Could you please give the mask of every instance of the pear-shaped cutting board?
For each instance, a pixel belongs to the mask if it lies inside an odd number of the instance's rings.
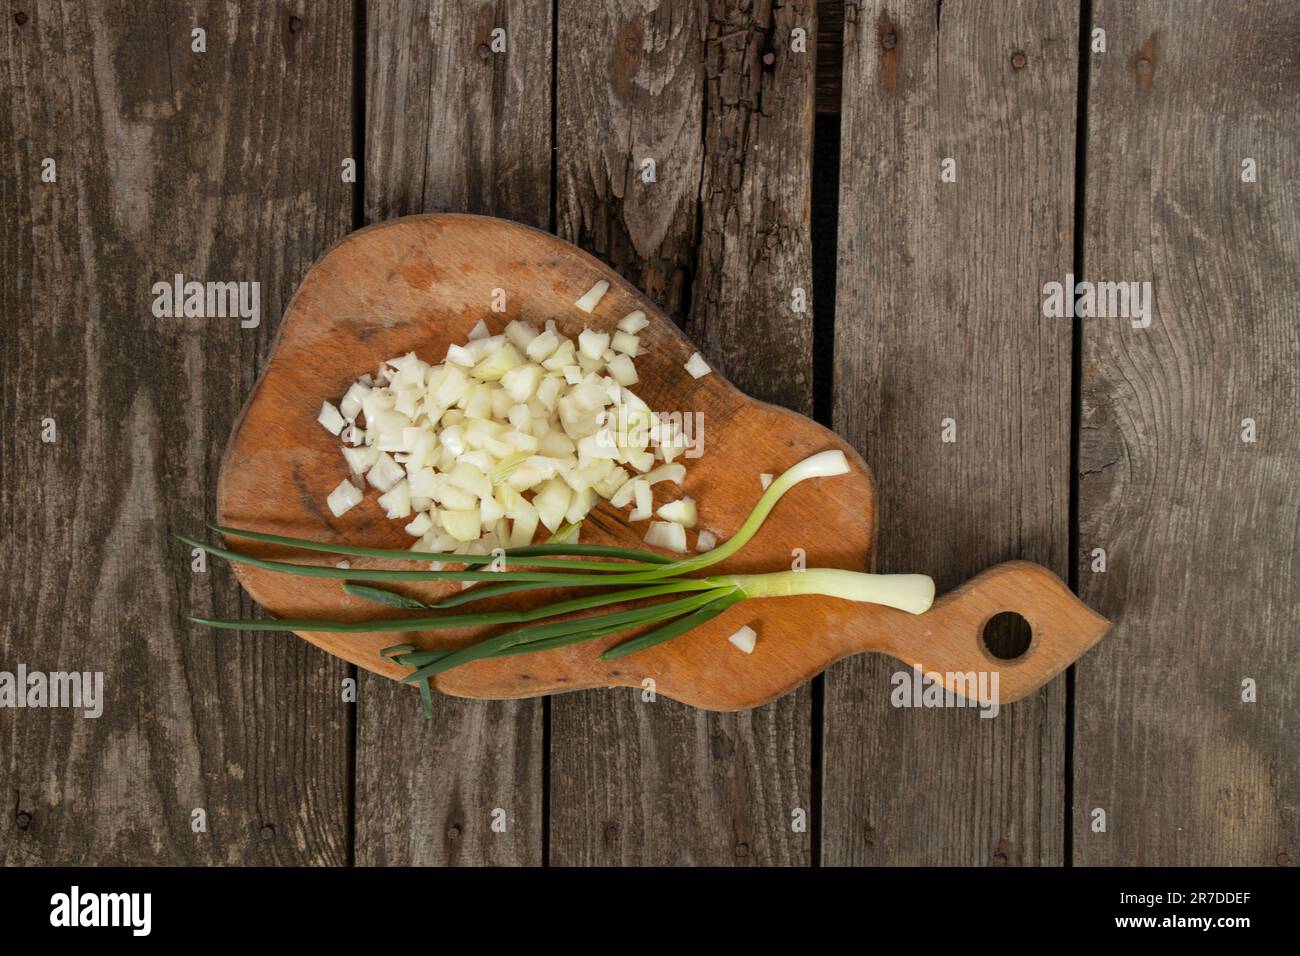
[[[324,503],[347,472],[337,439],[315,423],[323,400],[336,402],[358,376],[409,350],[435,364],[483,318],[498,333],[511,318],[540,325],[553,318],[563,333],[575,338],[585,325],[607,329],[632,310],[643,309],[651,323],[643,332],[636,392],[655,410],[701,414],[702,455],[686,460],[685,492],[699,502],[700,527],[726,539],[739,527],[761,494],[760,473],[776,474],[815,452],[840,447],[853,467],[849,475],[803,482],[783,497],[759,533],[741,553],[707,573],[786,571],[801,548],[808,566],[869,570],[874,562],[876,511],[871,473],[856,451],[834,433],[795,412],[752,400],[716,372],[695,380],[683,368],[695,348],[653,304],[606,266],[567,242],[520,224],[480,216],[442,214],[406,217],[360,230],[333,246],[312,266],[284,315],[276,346],[225,453],[218,489],[218,523],[264,532],[381,548],[408,548],[414,540],[381,510],[371,489],[362,503],[335,519]],[[510,698],[654,680],[657,693],[714,711],[744,709],[773,700],[847,655],[876,650],[936,674],[957,691],[964,673],[998,671],[1001,702],[1026,696],[1068,666],[1105,634],[1109,624],[1078,601],[1052,572],[1024,561],[994,567],[941,598],[923,615],[813,595],[750,600],[678,639],[604,663],[597,655],[623,635],[545,652],[472,662],[434,678],[439,692],[474,698]],[[303,578],[235,565],[245,590],[271,615],[291,619],[363,620],[404,614],[350,597],[336,581]],[[302,637],[337,656],[397,679],[410,671],[379,656],[380,648],[404,641],[430,648],[461,645],[488,633],[468,630],[421,633],[301,633]],[[1020,613],[1033,631],[1028,650],[1010,662],[993,656],[982,641],[985,622],[1004,610]],[[643,547],[644,522],[630,527],[626,511],[601,503],[583,525],[582,541]],[[338,558],[237,539],[230,547],[262,557],[332,565]],[[575,301],[601,278],[611,285],[592,316],[575,309]],[[760,635],[754,654],[743,654],[726,639],[745,624]],[[459,586],[440,582],[398,588],[427,602]],[[415,568],[415,564],[351,559],[353,566]],[[555,596],[533,591],[517,603],[535,604]],[[506,312],[490,311],[499,289],[505,292]]]

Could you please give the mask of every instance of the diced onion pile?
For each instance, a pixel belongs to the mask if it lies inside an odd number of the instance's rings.
[[[652,520],[645,537],[649,545],[685,553],[688,529],[698,524],[697,504],[686,496],[654,507],[654,486],[662,482],[681,483],[686,471],[679,459],[687,444],[679,430],[630,391],[638,381],[634,360],[642,351],[638,333],[649,324],[643,312],[637,310],[622,318],[611,332],[586,328],[575,341],[561,335],[551,320],[540,330],[523,321],[512,321],[497,335],[480,321],[463,345],[451,345],[442,363],[433,366],[411,353],[388,361],[353,384],[337,406],[325,401],[317,421],[340,440],[350,474],[326,499],[332,514],[338,517],[361,502],[366,484],[379,491],[378,504],[417,540],[411,550],[476,554],[531,544],[540,525],[553,534],[564,524],[578,524],[603,497],[617,507],[631,507],[630,521]],[[609,285],[603,279],[574,305],[591,314]],[[696,547],[712,546],[714,536],[701,530]]]

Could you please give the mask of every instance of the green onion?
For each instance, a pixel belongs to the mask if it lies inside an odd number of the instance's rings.
[[[604,661],[614,659],[648,648],[676,637],[723,613],[730,607],[746,597],[741,591],[725,594],[700,607],[695,611],[654,630],[616,646],[599,656],[598,660]]]
[[[429,630],[525,623],[553,616],[674,593],[717,589],[720,585],[718,580],[705,578],[662,581],[646,587],[606,593],[559,602],[524,611],[499,611],[351,622],[280,619],[214,619],[191,616],[192,621],[214,627],[232,630],[350,632],[367,632]],[[721,586],[735,591],[735,584],[723,582]]]
[[[630,629],[693,610],[715,598],[718,589],[712,588],[705,593],[649,607],[585,618],[536,625],[502,633],[457,650],[446,657],[420,668],[402,681],[408,683],[436,675],[461,664],[486,657],[499,650],[515,645],[555,637],[585,635],[592,637],[614,625],[622,625],[624,629]]]
[[[433,606],[417,600],[386,589],[350,583],[345,583],[342,588],[346,593],[378,604],[410,610],[424,610],[433,609]]]
[[[175,535],[182,542],[233,562],[294,575],[342,580],[375,581],[422,581],[443,580],[499,582],[506,578],[516,581],[532,581],[558,586],[604,583],[634,583],[642,579],[635,574],[585,575],[548,572],[460,570],[387,570],[344,568],[286,563],[257,558],[204,543],[184,535]],[[457,560],[464,557],[482,557],[478,556],[456,556]]]
[[[570,561],[558,556],[567,554],[600,555],[618,558],[627,557],[628,549],[572,545],[541,545],[518,549],[507,549],[497,554],[486,555],[432,552],[352,546],[250,531],[226,526],[208,525],[211,529],[227,536],[299,548],[305,550],[354,556],[473,565],[493,564],[503,555],[508,565],[512,557],[528,557],[533,559],[522,563],[528,566],[608,571],[646,570],[665,563],[663,557],[647,552],[631,552],[639,556],[640,564],[615,564],[608,562],[588,562]]]
[[[222,620],[194,617],[196,623],[237,630],[282,630],[362,633],[396,631],[422,631],[516,625],[510,629],[459,648],[423,650],[409,643],[382,649],[381,656],[414,670],[403,681],[418,684],[425,713],[432,713],[431,678],[470,661],[545,651],[623,632],[649,629],[605,651],[600,660],[616,659],[666,642],[714,618],[741,601],[795,595],[812,595],[882,604],[919,615],[931,606],[935,585],[926,575],[878,575],[835,569],[686,577],[736,554],[753,538],[782,495],[805,479],[845,474],[850,466],[841,451],[818,453],[793,466],[771,483],[737,532],[721,545],[705,553],[679,560],[639,549],[577,543],[578,525],[564,525],[544,544],[505,550],[506,560],[553,570],[474,570],[501,556],[449,554],[347,546],[213,525],[223,535],[325,553],[415,561],[432,560],[467,565],[463,570],[381,570],[326,567],[261,559],[178,535],[179,540],[225,559],[276,572],[339,580],[348,595],[400,610],[444,612],[395,619],[348,622],[301,620]],[[448,609],[536,588],[617,588],[528,609],[445,613]],[[387,589],[356,582],[408,582],[441,580],[484,583],[429,604]],[[583,612],[657,598],[668,599],[595,614]]]

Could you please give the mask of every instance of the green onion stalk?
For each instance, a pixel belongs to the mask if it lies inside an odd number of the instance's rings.
[[[577,543],[577,525],[564,525],[546,543],[480,555],[357,547],[212,525],[223,536],[330,554],[438,563],[432,569],[402,570],[327,567],[258,558],[178,534],[179,540],[226,560],[281,573],[339,580],[349,595],[381,605],[422,613],[397,619],[344,622],[321,620],[226,620],[192,616],[194,622],[222,629],[339,632],[425,631],[457,628],[506,626],[500,632],[467,646],[427,651],[405,643],[383,649],[382,657],[412,669],[403,682],[418,685],[427,714],[433,707],[429,679],[470,661],[545,651],[625,632],[649,629],[604,651],[601,661],[623,657],[673,639],[718,616],[742,600],[801,595],[812,595],[885,605],[919,615],[930,607],[934,596],[933,580],[921,574],[885,575],[821,568],[761,574],[691,576],[738,553],[754,536],[783,494],[804,480],[845,474],[850,468],[842,452],[835,450],[816,454],[791,467],[770,484],[736,534],[709,551],[682,560],[639,549]],[[452,609],[512,593],[545,588],[614,588],[525,610],[499,610],[446,613]],[[430,605],[373,584],[439,580],[482,583]],[[447,569],[441,562],[453,562],[464,567]]]

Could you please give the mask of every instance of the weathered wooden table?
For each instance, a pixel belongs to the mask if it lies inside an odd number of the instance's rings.
[[[106,703],[98,720],[65,710],[0,709],[0,859],[7,863],[1288,864],[1300,859],[1296,560],[1300,215],[1296,154],[1300,114],[1300,6],[1286,0],[1175,2],[1168,0],[832,3],[720,0],[112,4],[9,0],[0,49],[3,234],[1,669],[103,671]],[[213,634],[186,624],[189,612],[254,613],[224,566],[198,571],[172,533],[198,530],[211,511],[219,456],[297,282],[320,251],[360,224],[424,210],[474,210],[546,227],[604,258],[650,293],[743,389],[828,421],[860,448],[878,476],[882,570],[930,570],[943,590],[1002,559],[1024,557],[1050,565],[1117,626],[1069,675],[987,721],[972,710],[891,707],[892,660],[851,659],[775,705],[719,716],[621,690],[490,705],[445,698],[426,722],[410,690],[353,670],[290,636]],[[151,288],[179,273],[203,281],[260,282],[260,321],[156,317]],[[1043,288],[1067,278],[1154,284],[1147,318],[1051,317]]]

